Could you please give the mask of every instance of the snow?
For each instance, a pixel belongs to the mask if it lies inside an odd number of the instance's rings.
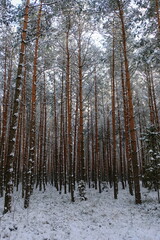
[[[11,0],[12,4],[16,6],[21,3],[21,0],[12,0],[12,2]]]
[[[23,76],[24,75],[20,74],[19,73],[18,78],[22,78]]]
[[[153,153],[153,150],[151,149],[150,148],[149,153]]]
[[[14,157],[14,152],[10,153],[10,156],[13,157]]]
[[[1,197],[0,202],[0,239],[7,240],[66,240],[160,240],[160,204],[157,203],[157,194],[154,192],[149,193],[143,189],[143,201],[142,205],[135,205],[134,201],[134,197],[129,195],[127,190],[119,190],[118,200],[113,200],[113,190],[109,189],[99,194],[97,190],[91,189],[86,190],[87,201],[81,201],[78,197],[78,192],[76,192],[75,203],[71,203],[69,194],[59,194],[54,187],[48,186],[46,191],[42,192],[35,190],[31,198],[29,209],[23,209],[23,199],[21,199],[21,192],[16,192],[14,195],[12,212],[2,215],[3,209],[3,201]]]

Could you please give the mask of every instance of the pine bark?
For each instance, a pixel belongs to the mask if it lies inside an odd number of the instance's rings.
[[[97,83],[96,68],[95,71],[95,75],[94,79],[95,89],[95,186],[97,183],[97,178],[98,180],[99,193],[101,193],[101,168],[99,152],[99,148],[98,133],[98,105],[97,88]]]
[[[84,137],[83,114],[83,75],[82,68],[83,70],[82,57],[82,50],[81,46],[82,28],[81,23],[79,23],[78,30],[78,65],[79,83],[79,141],[79,148],[80,170],[81,168],[80,176],[80,180],[86,181],[85,170],[84,153]]]
[[[33,186],[33,181],[34,181],[33,177],[33,173],[35,160],[36,146],[35,141],[36,143],[36,92],[37,86],[36,88],[37,80],[37,65],[38,53],[38,49],[40,34],[40,28],[42,8],[42,0],[39,9],[37,23],[36,38],[34,54],[33,73],[32,83],[32,87],[31,106],[31,112],[30,131],[30,141],[28,166],[26,181],[26,190],[24,203],[24,207],[27,208],[29,207],[29,203],[31,192],[32,194]]]
[[[47,108],[46,103],[47,105],[46,94],[46,85],[45,72],[44,74],[44,91],[43,102],[44,116],[43,114],[44,120],[44,124],[43,135],[44,147],[43,152],[44,150],[43,155],[43,171],[42,169],[43,176],[43,180],[42,178],[43,183],[43,187],[44,191],[46,190],[47,180]]]
[[[116,142],[116,121],[115,104],[115,46],[114,25],[114,21],[113,24],[113,38],[112,55],[112,77],[111,75],[112,81],[111,80],[112,90],[112,134],[113,148],[112,152],[113,164],[113,173],[114,191],[114,198],[117,199],[118,191],[117,171],[117,167],[116,150],[117,145]]]
[[[158,38],[160,38],[160,15],[159,4],[159,0],[155,0],[156,6],[156,13],[157,17],[158,29]]]
[[[20,50],[19,63],[17,73],[16,83],[15,92],[14,98],[13,109],[11,116],[11,122],[9,132],[8,141],[8,145],[6,169],[6,189],[5,196],[4,209],[4,213],[6,213],[11,210],[13,187],[12,175],[13,173],[13,164],[14,160],[15,144],[16,132],[18,123],[18,119],[20,102],[21,86],[22,79],[22,75],[24,60],[25,49],[27,32],[28,21],[28,17],[30,0],[27,0],[26,3],[24,18],[23,28],[22,33],[22,38]]]
[[[124,79],[123,60],[121,55],[120,54],[121,62],[121,81],[122,85],[123,103],[123,111],[124,119],[125,141],[125,148],[127,164],[128,175],[128,179],[129,191],[131,195],[133,195],[132,172],[131,152],[130,140],[129,125],[129,117],[128,100],[126,91],[126,87]]]
[[[57,130],[58,125],[57,122],[57,106],[56,91],[56,80],[54,75],[54,147],[55,145],[54,150],[54,183],[57,190],[58,192],[58,143],[57,139],[58,135]]]
[[[63,71],[62,73],[62,77],[61,82],[62,80],[61,87],[61,98],[60,115],[60,142],[59,146],[60,144],[59,159],[59,192],[61,195],[62,189],[63,178],[64,172],[64,160],[63,162],[64,156],[64,144],[63,137],[64,121],[64,102],[63,98],[64,92],[64,80]]]
[[[120,172],[122,187],[122,189],[125,189],[124,180],[124,171],[123,156],[122,152],[123,154],[122,143],[122,131],[120,111],[120,107],[118,93],[118,89],[116,88],[117,97],[117,101],[118,115],[118,124],[119,140],[119,152],[120,168]]]
[[[90,109],[90,105],[89,96],[88,98],[88,102],[87,117],[87,179],[89,187],[90,189],[91,183],[91,167],[90,163],[91,165],[90,160],[90,112],[89,107]]]
[[[134,119],[133,102],[132,98],[131,81],[129,69],[127,53],[127,52],[126,33],[124,19],[124,14],[122,5],[122,1],[118,0],[117,0],[119,11],[120,20],[121,20],[122,35],[123,49],[125,66],[126,78],[126,83],[128,100],[129,110],[129,116],[130,114],[129,123],[131,139],[131,151],[133,170],[134,178],[135,196],[135,200],[136,204],[140,204],[141,202],[140,184],[139,179],[139,171],[137,154],[136,137],[135,123]]]
[[[160,125],[158,111],[157,104],[157,100],[155,92],[154,80],[153,75],[153,71],[151,67],[150,70],[150,76],[151,86],[153,98],[153,104],[154,112],[155,120],[155,124],[158,130],[160,129]]]
[[[74,191],[73,166],[74,165],[73,162],[72,145],[72,110],[71,93],[71,86],[70,61],[69,41],[70,19],[69,17],[68,24],[68,28],[66,34],[66,81],[67,99],[67,118],[68,122],[67,127],[67,133],[68,137],[67,141],[68,145],[68,153],[69,171],[69,182],[70,186],[69,187],[71,194],[71,201],[74,202]]]

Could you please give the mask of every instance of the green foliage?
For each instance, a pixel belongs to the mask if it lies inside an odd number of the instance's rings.
[[[86,202],[87,199],[85,195],[86,195],[86,190],[85,183],[82,179],[80,182],[79,180],[78,187],[79,195],[81,200],[85,200]]]
[[[155,126],[152,125],[146,129],[146,133],[143,134],[143,138],[142,138],[146,145],[146,153],[147,151],[146,157],[146,161],[144,169],[144,174],[143,179],[145,186],[149,189],[154,189],[158,191],[158,190],[160,187],[160,134],[157,130]]]

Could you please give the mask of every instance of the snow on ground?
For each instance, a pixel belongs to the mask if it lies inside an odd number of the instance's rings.
[[[81,201],[77,196],[75,204],[70,202],[70,195],[60,195],[53,187],[49,186],[45,192],[40,192],[36,189],[31,198],[30,207],[27,209],[23,209],[23,201],[20,196],[20,193],[16,193],[12,212],[2,216],[3,206],[3,200],[0,198],[0,240],[160,240],[160,204],[157,203],[157,197],[155,192],[145,194],[148,191],[143,189],[143,205],[134,205],[134,198],[128,194],[128,190],[119,190],[118,200],[113,200],[113,189],[109,189],[99,194],[95,189],[87,189],[87,201]]]

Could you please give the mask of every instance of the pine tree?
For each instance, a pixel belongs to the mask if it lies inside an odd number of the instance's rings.
[[[136,204],[140,204],[141,202],[140,184],[139,179],[139,172],[138,163],[137,152],[136,139],[135,122],[134,118],[133,101],[132,97],[131,80],[129,68],[129,65],[127,53],[127,42],[125,26],[124,18],[123,1],[121,0],[117,0],[118,10],[119,8],[119,14],[121,22],[122,38],[123,47],[124,61],[126,77],[126,84],[128,101],[129,111],[129,123],[131,139],[131,153],[133,169],[134,178],[135,192],[135,200]]]
[[[143,133],[142,138],[146,146],[146,159],[144,168],[144,172],[143,179],[145,186],[149,189],[155,189],[156,192],[157,190],[158,197],[158,201],[160,204],[160,196],[159,192],[160,186],[160,132],[158,132],[156,127],[153,125],[152,125],[147,128],[145,133]]]
[[[20,51],[19,62],[17,73],[16,84],[14,100],[13,109],[11,117],[11,122],[9,131],[8,144],[8,149],[7,154],[8,154],[7,158],[6,169],[6,189],[5,198],[4,209],[4,213],[6,213],[11,210],[13,187],[13,183],[12,179],[13,175],[13,165],[15,150],[15,142],[16,134],[18,123],[18,117],[19,113],[20,101],[21,87],[22,75],[24,60],[25,49],[27,32],[28,23],[28,19],[29,7],[30,2],[31,1],[27,0],[26,3],[25,11],[23,28],[22,33],[22,38]]]
[[[27,172],[26,183],[26,190],[24,202],[24,207],[27,208],[29,207],[29,202],[30,198],[33,188],[33,175],[34,167],[36,152],[36,128],[36,95],[37,85],[36,87],[37,81],[37,67],[38,53],[38,49],[40,34],[41,24],[40,26],[41,21],[42,7],[42,0],[41,2],[38,13],[37,24],[36,38],[34,55],[33,74],[32,83],[32,87],[31,110],[31,114],[30,133],[30,142],[28,166]]]

